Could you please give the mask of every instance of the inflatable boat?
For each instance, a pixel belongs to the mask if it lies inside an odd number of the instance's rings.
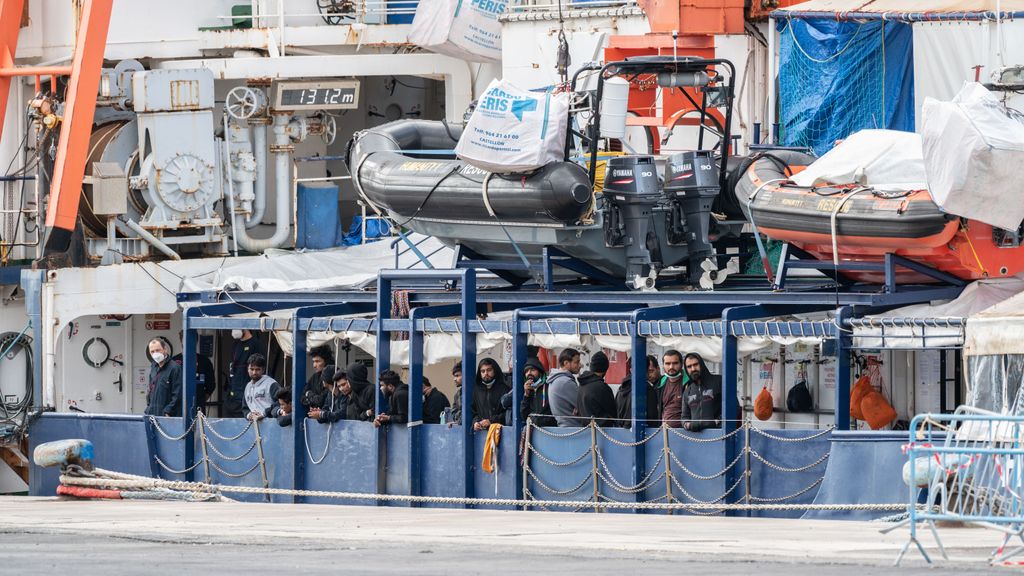
[[[686,266],[690,283],[697,283],[708,266],[703,263],[714,254],[712,242],[723,235],[738,234],[743,224],[723,225],[712,220],[712,202],[718,193],[717,183],[696,182],[693,176],[695,162],[713,162],[710,152],[688,153],[660,168],[652,155],[619,156],[609,159],[607,173],[614,174],[595,194],[587,170],[574,162],[554,162],[528,174],[490,174],[453,157],[450,152],[461,134],[461,128],[437,121],[401,120],[357,133],[349,145],[348,164],[358,193],[371,208],[391,218],[399,226],[434,237],[451,246],[469,248],[474,258],[539,265],[545,247],[556,248],[636,287],[651,287],[659,270],[675,266]],[[535,275],[531,272],[504,268],[506,277],[512,274],[524,279]],[[671,171],[664,180],[672,184],[662,188],[661,170]]]
[[[757,230],[773,239],[789,243],[824,261],[832,261],[837,250],[840,262],[881,262],[887,253],[902,256],[965,280],[1014,275],[1024,270],[1024,253],[1018,233],[995,229],[991,226],[944,213],[933,201],[927,190],[877,190],[869,186],[835,185],[804,187],[795,185],[789,178],[814,161],[813,157],[793,151],[781,150],[751,156],[735,186],[736,200]],[[884,281],[884,275],[874,271],[844,271],[843,275],[854,280],[877,283]],[[903,283],[936,281],[921,274],[898,267],[897,281]]]

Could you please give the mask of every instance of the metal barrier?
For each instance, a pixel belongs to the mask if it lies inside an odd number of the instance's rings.
[[[930,529],[944,558],[948,558],[936,527],[938,521],[962,522],[1003,532],[1005,537],[989,558],[991,563],[1003,561],[1024,551],[1023,545],[1006,552],[1006,547],[1012,539],[1019,538],[1024,543],[1024,511],[1021,498],[1024,451],[1022,436],[1024,429],[1024,416],[1009,416],[970,407],[961,407],[953,414],[928,414],[915,416],[910,425],[910,442],[905,448],[908,458],[903,474],[910,491],[909,519],[910,536],[895,561],[898,566],[912,543],[929,564],[931,559],[918,537],[919,524],[923,523]],[[926,505],[920,508],[915,505],[919,491],[923,491]]]

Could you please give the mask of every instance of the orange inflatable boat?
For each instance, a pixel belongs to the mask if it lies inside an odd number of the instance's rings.
[[[736,197],[747,217],[760,232],[773,239],[789,243],[824,261],[833,261],[834,247],[840,262],[882,262],[888,252],[966,280],[1015,275],[1024,269],[1024,249],[1020,233],[1002,230],[983,223],[946,214],[933,202],[927,190],[882,191],[859,185],[802,187],[790,182],[789,177],[806,167],[815,158],[793,151],[774,151],[753,156],[735,188]],[[842,271],[843,275],[854,280],[877,283],[884,282],[884,273],[877,271]],[[899,267],[896,280],[901,283],[935,282],[933,278]]]

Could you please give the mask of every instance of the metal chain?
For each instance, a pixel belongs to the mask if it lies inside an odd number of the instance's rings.
[[[252,426],[254,421],[248,420],[247,426],[238,434],[232,437],[224,436],[216,431],[205,416],[200,416],[206,431],[211,433],[219,439],[230,442],[238,439],[245,435]]]
[[[675,454],[670,451],[669,454],[672,461],[686,474],[698,480],[711,480],[720,477],[724,475],[735,466],[746,453],[747,448],[743,448],[733,461],[720,471],[712,475],[701,475],[693,472],[682,463]]]
[[[600,479],[605,481],[613,491],[623,494],[637,494],[653,486],[666,476],[663,470],[660,475],[652,480],[650,484],[632,488],[621,486],[616,486],[616,481],[612,478],[607,477],[604,472],[598,471],[597,475]]]
[[[211,459],[209,463],[216,470],[225,476],[232,478],[241,478],[246,476],[257,470],[260,465],[262,461],[257,461],[254,465],[244,472],[235,474],[226,471],[216,464],[216,462]]]
[[[233,462],[241,460],[250,454],[257,446],[258,441],[256,438],[248,449],[240,455],[236,457],[228,457],[216,447],[214,443],[208,440],[208,438],[204,438],[203,440],[210,449],[221,458],[226,461]]]
[[[642,500],[638,502],[645,503],[654,503],[659,502],[666,499],[666,495],[663,495],[656,498],[646,500]],[[602,494],[600,495],[600,499],[605,502],[621,503],[624,501],[617,500],[613,498]]]
[[[564,462],[556,462],[547,458],[538,451],[536,449],[531,443],[528,447],[530,452],[536,456],[541,461],[553,467],[570,467],[580,462],[585,458],[590,455],[593,448],[589,448],[578,457],[570,461]]]
[[[763,436],[776,441],[790,443],[811,441],[833,432],[834,428],[830,427],[820,432],[810,436],[801,438],[790,438],[773,435],[756,427],[750,426],[752,431]]]
[[[737,434],[747,426],[744,425],[731,432],[712,438],[701,438],[684,434],[673,428],[669,427],[668,431],[674,435],[690,442],[699,443],[712,443],[726,440]]]
[[[534,431],[540,432],[547,436],[557,438],[566,438],[573,437],[585,432],[589,432],[589,427],[583,427],[573,432],[562,434],[551,432],[544,427],[542,427],[531,424]]]
[[[155,416],[149,416],[148,419],[158,433],[164,438],[170,441],[174,441],[174,442],[182,440],[193,431],[199,418],[193,419],[188,429],[179,436],[174,436],[169,434],[161,428]]]
[[[660,428],[649,436],[639,441],[625,442],[627,441],[619,441],[608,434],[600,427],[598,427],[598,431],[601,436],[612,444],[623,447],[635,447],[646,444],[649,441],[660,434]]]
[[[814,462],[805,466],[789,468],[790,467],[784,467],[770,462],[760,455],[757,451],[750,448],[749,451],[753,457],[768,467],[780,472],[789,472],[794,473],[807,471],[819,465],[829,458],[830,453],[826,452],[823,456]]]
[[[651,466],[647,476],[642,479],[636,484],[631,486],[627,486],[617,481],[611,472],[600,450],[597,453],[598,460],[605,474],[600,476],[615,488],[618,492],[633,494],[651,487],[665,475],[665,471],[657,478],[651,481],[651,478],[663,460],[664,454],[660,455],[657,461]],[[600,471],[596,472],[600,475]]]
[[[495,498],[475,498],[341,492],[221,485],[193,482],[156,479],[96,469],[97,477],[81,477],[62,474],[59,481],[66,485],[71,485],[142,490],[162,487],[178,490],[214,493],[265,494],[314,498],[327,498],[351,500],[410,502],[439,504],[516,507],[521,506],[538,506],[539,501]],[[637,509],[656,510],[694,509],[716,510],[722,508],[732,510],[787,510],[852,511],[863,510],[872,511],[907,510],[909,505],[905,503],[834,504],[727,504],[715,505],[658,503],[607,502],[596,504],[603,508],[629,510]],[[593,507],[595,503],[591,501],[542,501],[549,507]]]
[[[563,496],[577,492],[592,480],[593,473],[588,473],[578,485],[572,489],[561,491],[552,488],[539,479],[532,469],[527,469],[527,472],[532,479],[544,490],[554,495]]]
[[[697,498],[690,494],[674,476],[670,476],[671,480],[675,487],[694,503],[705,505],[728,506],[724,501],[728,496],[740,486],[744,478],[744,474],[741,474],[734,484],[720,496],[713,500],[702,500]]]
[[[174,469],[169,466],[160,459],[159,456],[154,455],[153,457],[156,463],[166,470],[167,472],[178,475],[183,475],[188,473],[196,469],[202,462],[202,460],[195,463],[190,467],[185,469],[179,470]]]
[[[820,477],[811,484],[798,492],[786,496],[775,498],[766,498],[749,495],[750,499],[753,501],[767,503],[777,503],[782,502],[796,498],[810,491],[822,483],[824,479],[824,476]]]

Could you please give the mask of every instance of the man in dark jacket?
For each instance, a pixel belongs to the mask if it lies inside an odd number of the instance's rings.
[[[687,378],[687,382],[683,392],[682,413],[682,425],[684,429],[695,432],[709,428],[721,428],[721,377],[710,373],[702,357],[695,353],[690,353],[685,356],[684,362]]]
[[[360,362],[356,361],[349,364],[345,370],[349,391],[347,405],[347,420],[369,421],[374,419],[375,392],[373,387],[368,380],[368,368]]]
[[[292,424],[292,387],[283,387],[278,390],[276,394],[277,405],[266,410],[265,417],[269,418],[271,417],[275,418],[279,426],[286,427]]]
[[[315,419],[320,423],[334,423],[347,417],[348,396],[344,394],[343,388],[348,385],[346,372],[336,371],[334,365],[326,365],[322,370],[321,386],[326,390],[320,407],[315,407],[309,410],[309,417]]]
[[[590,363],[590,369],[578,377],[579,387],[577,401],[577,407],[578,415],[585,421],[594,420],[598,426],[605,427],[616,426],[617,408],[613,392],[604,379],[609,367],[609,360],[603,351],[598,351],[592,357]]]
[[[161,338],[153,338],[147,346],[152,360],[149,379],[149,386],[145,414],[156,416],[182,416],[182,374],[180,365],[170,359],[167,343]]]
[[[223,414],[227,418],[244,417],[247,413],[244,397],[245,388],[249,381],[248,362],[250,356],[264,349],[262,338],[248,330],[236,330],[231,331],[234,339],[231,362],[228,367],[229,377],[227,394],[224,399]]]
[[[548,397],[548,391],[547,376],[541,363],[537,357],[531,357],[526,360],[524,371],[524,393],[521,408],[521,416],[524,420],[531,417],[535,426],[553,427],[557,426],[557,422],[552,415]]]
[[[665,352],[663,356],[664,375],[659,382],[659,394],[661,409],[661,419],[669,428],[682,428],[681,422],[683,406],[683,388],[685,383],[683,367],[683,355],[676,350],[672,349]]]
[[[445,409],[451,407],[448,398],[441,392],[432,386],[428,378],[424,376],[422,379],[423,397],[422,419],[424,424],[440,424],[442,415]]]
[[[479,362],[476,381],[473,392],[472,418],[474,431],[486,431],[491,424],[503,424],[505,420],[505,410],[501,401],[502,396],[511,390],[510,386],[506,383],[502,371],[497,362],[490,358],[484,358]]]
[[[197,402],[201,405],[208,400],[216,388],[216,377],[214,368],[212,362],[207,356],[200,354],[197,349],[196,356],[196,380]],[[180,366],[183,366],[183,354],[179,352],[172,357],[172,360]],[[179,330],[179,340],[183,341],[183,332]]]
[[[323,371],[326,366],[332,365],[334,361],[331,349],[325,345],[312,347],[309,353],[312,363],[313,373],[308,378],[303,391],[302,404],[308,408],[321,407],[327,394],[322,383],[333,377],[333,370],[325,375]]]
[[[646,427],[655,428],[660,427],[660,417],[661,409],[658,391],[658,385],[662,377],[656,356],[648,355],[646,373],[646,414],[639,417],[646,419]],[[616,400],[618,416],[621,425],[626,428],[631,428],[632,420],[632,385],[633,377],[631,373],[624,379],[616,393]]]
[[[391,370],[385,370],[378,376],[381,390],[388,400],[389,411],[378,415],[374,421],[374,427],[390,424],[407,424],[408,418],[409,386],[401,381],[400,375]]]
[[[452,370],[453,381],[455,385],[455,391],[452,403],[452,423],[458,425],[462,425],[462,384],[463,380],[462,367],[462,362],[458,361],[454,366]]]

